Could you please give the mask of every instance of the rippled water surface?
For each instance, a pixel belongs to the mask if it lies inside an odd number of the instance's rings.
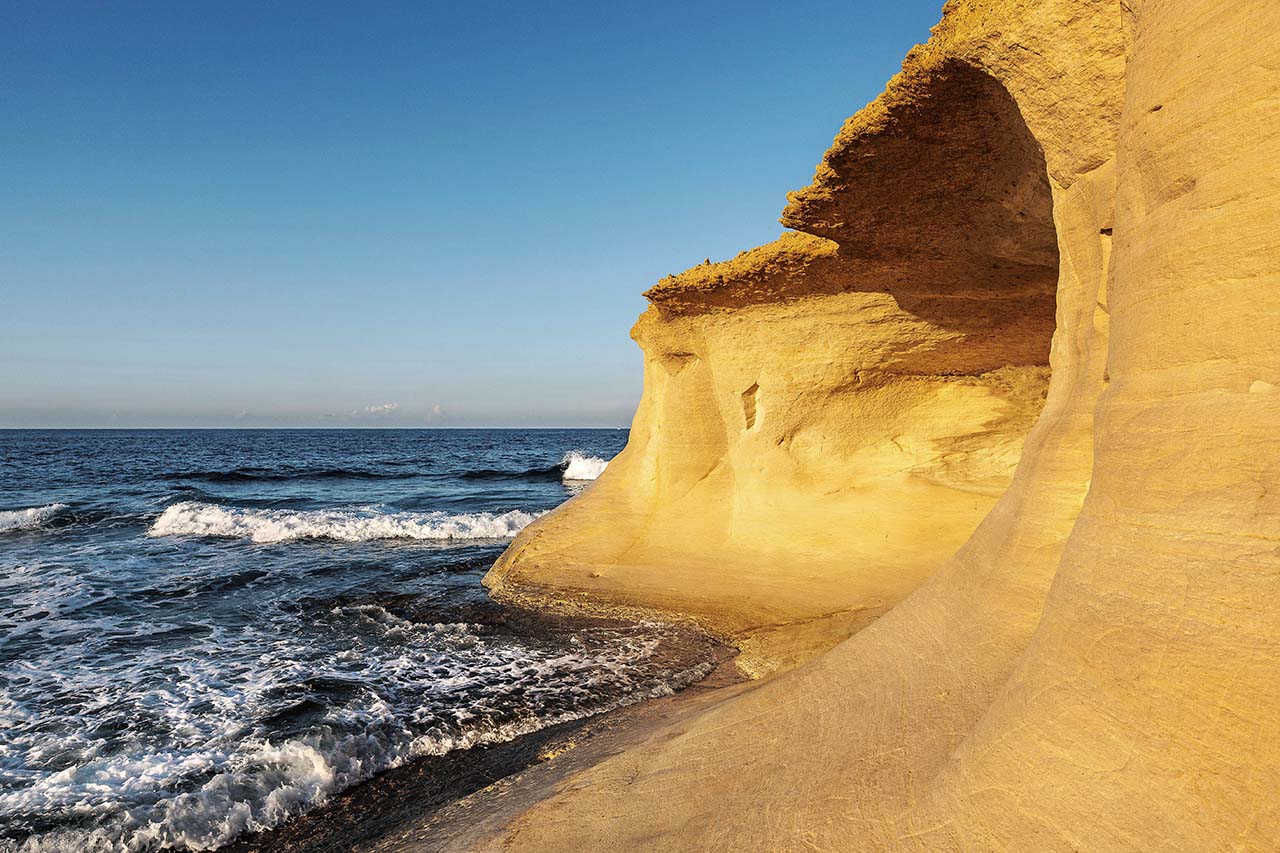
[[[607,623],[541,624],[513,618],[487,601],[478,581],[512,535],[586,485],[625,444],[625,431],[334,431],[0,431],[0,850],[100,850],[213,849],[245,831],[269,828],[379,771],[413,758],[495,741],[677,688],[708,670],[709,653],[668,627]]]

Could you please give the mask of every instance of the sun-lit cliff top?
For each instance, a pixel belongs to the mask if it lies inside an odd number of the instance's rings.
[[[815,287],[825,287],[827,292],[839,292],[840,281],[830,276],[836,270],[837,242],[803,233],[786,232],[773,242],[745,251],[727,261],[699,264],[679,274],[666,277],[643,294],[662,310],[682,313],[710,307],[728,308],[816,293]]]

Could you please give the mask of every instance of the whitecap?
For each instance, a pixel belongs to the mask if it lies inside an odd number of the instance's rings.
[[[578,482],[595,480],[601,475],[610,461],[601,458],[584,454],[578,451],[569,451],[563,458],[561,463],[563,470],[562,480]]]
[[[10,511],[0,511],[0,532],[36,529],[41,527],[59,513],[69,507],[65,504],[56,503],[43,506]]]
[[[249,539],[258,543],[271,543],[304,539],[324,539],[353,542],[387,539],[425,540],[510,539],[541,514],[515,510],[502,513],[387,512],[366,508],[356,508],[303,511],[233,508],[189,500],[166,508],[147,531],[150,536],[208,536]]]

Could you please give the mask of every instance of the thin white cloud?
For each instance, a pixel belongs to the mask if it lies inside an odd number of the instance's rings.
[[[400,408],[400,404],[393,402],[386,402],[388,403],[376,404],[367,406],[361,409],[353,409],[349,414],[353,417],[380,417],[390,415]]]

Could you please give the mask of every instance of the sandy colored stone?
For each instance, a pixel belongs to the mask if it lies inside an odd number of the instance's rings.
[[[565,606],[654,609],[691,616],[739,640],[760,681],[575,774],[501,830],[489,846],[517,850],[1214,850],[1280,849],[1280,234],[1280,5],[1268,0],[1049,0],[952,2],[929,43],[913,50],[882,96],[847,122],[807,188],[791,195],[782,222],[802,233],[658,283],[634,334],[646,353],[645,392],[627,449],[594,487],[522,535],[487,578],[496,594]],[[1042,403],[1045,356],[1053,374]]]
[[[808,213],[828,221],[851,215],[873,197],[879,206],[862,242],[830,228],[831,239],[795,232],[724,263],[702,265],[660,283],[647,293],[652,304],[631,333],[645,352],[645,390],[627,447],[589,492],[522,534],[486,579],[498,596],[593,606],[636,607],[689,615],[744,646],[743,669],[760,675],[836,643],[902,599],[959,548],[1009,485],[1026,435],[1044,405],[1058,263],[1046,165],[1007,91],[973,67],[948,60],[921,66],[919,73],[956,108],[955,129],[901,96],[882,122],[893,129],[883,165],[865,169],[872,188],[846,208],[807,204]],[[922,138],[943,172],[918,178],[899,206],[882,205],[898,173],[914,170],[912,141]],[[1014,233],[983,232],[977,224],[1005,215],[1019,222]],[[794,199],[786,218],[797,226],[802,216]],[[961,228],[966,204],[975,214],[974,227]],[[873,144],[844,130],[849,145]]]

